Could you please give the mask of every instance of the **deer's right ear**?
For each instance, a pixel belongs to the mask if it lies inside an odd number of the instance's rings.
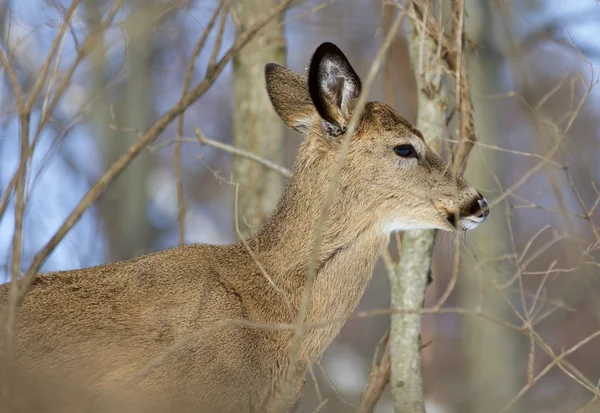
[[[265,78],[268,95],[275,110],[281,119],[290,127],[306,135],[310,130],[313,118],[317,114],[308,91],[307,78],[299,74],[287,69],[280,65],[274,63],[270,63],[265,66]]]
[[[323,121],[324,130],[329,136],[336,137],[344,133],[349,123],[361,91],[361,81],[346,57],[337,46],[329,42],[325,42],[318,47],[312,57],[308,75],[309,92],[316,109]]]

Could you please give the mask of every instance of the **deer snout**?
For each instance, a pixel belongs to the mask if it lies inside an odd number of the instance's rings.
[[[454,217],[449,221],[453,227],[463,230],[470,230],[475,228],[486,220],[490,212],[488,203],[484,196],[477,192],[477,196],[465,207],[460,209],[460,221],[457,227]]]
[[[489,215],[490,211],[488,203],[485,197],[471,187],[461,198],[459,203],[451,202],[447,202],[440,209],[446,211],[446,220],[451,228],[463,230],[470,230],[475,228],[486,220]]]
[[[482,218],[483,222],[488,217],[489,213],[489,206],[487,200],[482,196],[477,202],[479,206],[479,210],[476,214],[477,216]]]

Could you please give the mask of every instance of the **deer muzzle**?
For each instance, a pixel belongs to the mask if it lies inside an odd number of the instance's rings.
[[[449,221],[454,228],[464,230],[472,230],[485,221],[489,215],[490,211],[488,202],[479,192],[478,195],[467,208],[461,210],[459,223],[456,225],[454,214]]]

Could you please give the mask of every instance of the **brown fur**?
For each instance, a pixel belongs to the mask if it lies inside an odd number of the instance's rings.
[[[329,136],[321,118],[312,105],[305,78],[276,65],[267,68],[268,92],[280,117],[290,126],[307,134],[298,154],[291,177],[276,210],[261,231],[247,241],[249,246],[276,287],[267,279],[242,243],[221,246],[189,245],[149,254],[135,259],[83,269],[39,275],[18,311],[16,331],[16,373],[12,388],[14,412],[96,411],[151,412],[275,412],[289,363],[292,332],[288,330],[265,329],[248,323],[290,323],[297,314],[318,219],[341,142],[339,138]],[[360,300],[379,255],[387,245],[390,231],[419,227],[452,229],[447,220],[448,213],[464,214],[480,196],[463,178],[452,173],[407,120],[383,103],[368,103],[356,131],[323,232],[323,243],[317,262],[318,270],[308,314],[308,323],[326,323],[324,327],[309,330],[303,338],[293,400],[298,399],[308,364],[317,360],[344,324],[329,321],[349,316]],[[420,159],[400,159],[392,149],[400,143],[410,143],[419,151]],[[8,285],[0,286],[0,307],[7,303]],[[140,376],[150,362],[154,367]],[[245,320],[245,324],[226,320]]]

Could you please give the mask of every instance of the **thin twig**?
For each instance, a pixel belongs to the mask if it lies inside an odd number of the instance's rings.
[[[0,200],[0,219],[2,218],[8,206],[10,199],[12,193],[16,184],[17,179],[18,175],[18,171],[16,171],[7,185],[4,191]]]
[[[320,361],[315,362],[319,367],[322,373],[328,382],[330,386],[333,390],[334,392],[341,402],[350,407],[354,408],[358,407],[356,406],[345,399],[335,385],[321,364]]]
[[[205,145],[211,146],[228,153],[250,159],[283,175],[288,178],[291,176],[291,172],[286,168],[251,152],[207,138],[197,126],[194,130],[197,136],[199,142]]]
[[[381,339],[377,347],[377,351],[373,358],[369,379],[366,388],[362,395],[357,409],[357,413],[372,413],[378,401],[390,380],[391,374],[390,338],[389,329]],[[383,350],[379,349],[383,346]],[[376,353],[381,353],[380,355]]]
[[[52,43],[47,57],[39,71],[39,74],[25,104],[26,111],[30,111],[32,108],[34,103],[42,89],[52,61],[55,56],[56,50],[67,29],[70,25],[70,23],[78,7],[81,0],[73,0],[68,10],[67,10],[64,23],[60,26],[59,31]]]
[[[23,93],[18,81],[16,74],[7,56],[2,48],[0,48],[0,62],[6,71],[7,75],[15,96],[18,111],[22,112],[24,108]]]
[[[215,42],[213,48],[207,67],[207,73],[214,69],[216,63],[219,50],[222,44],[223,37],[225,28],[226,19],[230,8],[231,8],[232,2],[231,0],[225,0],[224,10],[221,14],[221,16],[218,27]]]

